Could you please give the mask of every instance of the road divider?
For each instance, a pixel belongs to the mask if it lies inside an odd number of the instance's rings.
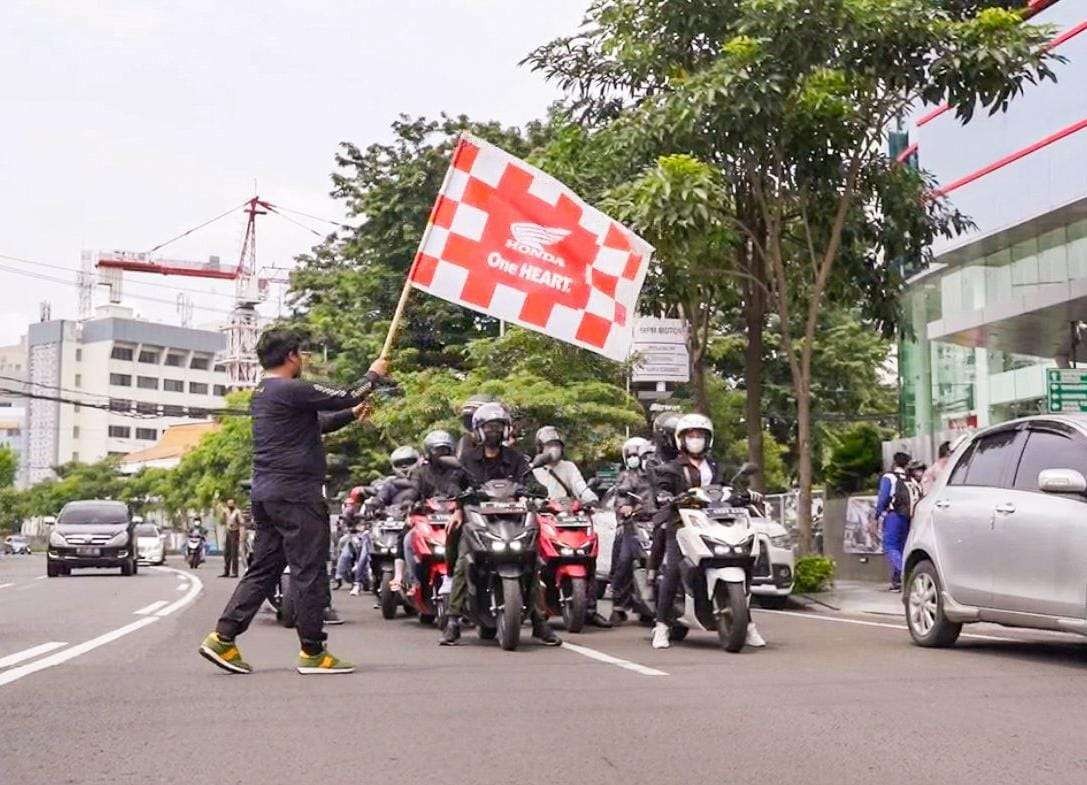
[[[597,661],[623,668],[645,676],[669,676],[667,672],[659,670],[607,654],[598,650],[564,641],[561,650],[573,652]]]
[[[67,645],[65,642],[49,642],[0,658],[0,668],[5,668],[46,653],[50,652]]]

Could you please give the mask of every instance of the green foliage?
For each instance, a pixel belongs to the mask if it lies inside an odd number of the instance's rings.
[[[861,423],[834,435],[824,476],[829,488],[841,494],[854,493],[875,487],[882,465],[882,444],[885,434],[873,424]]]
[[[18,467],[18,456],[10,445],[5,444],[0,446],[0,488],[11,487],[14,483]]]
[[[793,594],[806,594],[824,591],[832,584],[836,570],[835,562],[829,558],[817,555],[804,555],[797,559],[795,565],[795,580]]]
[[[84,499],[122,499],[126,480],[118,471],[116,459],[106,459],[92,464],[68,463],[55,468],[56,477],[34,485],[21,494],[21,510],[24,515],[35,516],[56,515],[67,502]]]

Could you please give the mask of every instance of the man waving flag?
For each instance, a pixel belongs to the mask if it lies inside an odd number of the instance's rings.
[[[486,142],[466,134],[460,139],[409,275],[410,285],[452,302],[622,361],[629,356],[632,337],[631,322],[653,248],[626,227],[584,202],[561,182]]]

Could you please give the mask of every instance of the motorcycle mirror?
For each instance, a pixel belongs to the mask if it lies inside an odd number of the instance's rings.
[[[546,453],[540,453],[532,460],[531,464],[531,468],[535,469],[546,465],[549,461],[549,455]]]
[[[751,462],[744,462],[731,479],[730,484],[735,483],[738,478],[757,475],[760,471],[758,466]]]

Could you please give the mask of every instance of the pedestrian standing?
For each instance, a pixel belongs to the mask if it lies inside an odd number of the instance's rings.
[[[939,445],[937,458],[930,467],[925,470],[920,482],[923,495],[928,495],[935,484],[943,474],[949,461],[951,450],[950,442],[944,441]]]
[[[371,365],[365,380],[350,390],[336,389],[300,380],[304,361],[300,337],[285,330],[268,330],[261,336],[256,351],[265,375],[254,390],[251,401],[253,453],[252,508],[256,534],[250,568],[238,584],[217,625],[200,646],[199,654],[228,672],[249,673],[253,668],[241,658],[235,639],[246,630],[263,602],[272,592],[286,565],[290,567],[291,587],[297,606],[296,630],[302,645],[296,669],[302,674],[345,673],[353,671],[354,666],[335,657],[325,649],[324,611],[331,603],[327,565],[330,540],[328,509],[322,492],[328,465],[320,435],[337,430],[369,415],[369,404],[363,403],[387,371],[386,361],[380,358]]]
[[[238,577],[238,572],[243,521],[241,512],[236,506],[234,499],[227,499],[226,504],[226,509],[224,517],[224,523],[226,532],[224,547],[224,572],[218,577]]]
[[[898,451],[893,457],[892,469],[881,477],[875,513],[878,518],[883,518],[883,547],[891,571],[890,582],[890,590],[895,591],[901,590],[903,551],[909,530],[911,506],[910,492],[907,482],[907,467],[910,462],[910,455]]]

